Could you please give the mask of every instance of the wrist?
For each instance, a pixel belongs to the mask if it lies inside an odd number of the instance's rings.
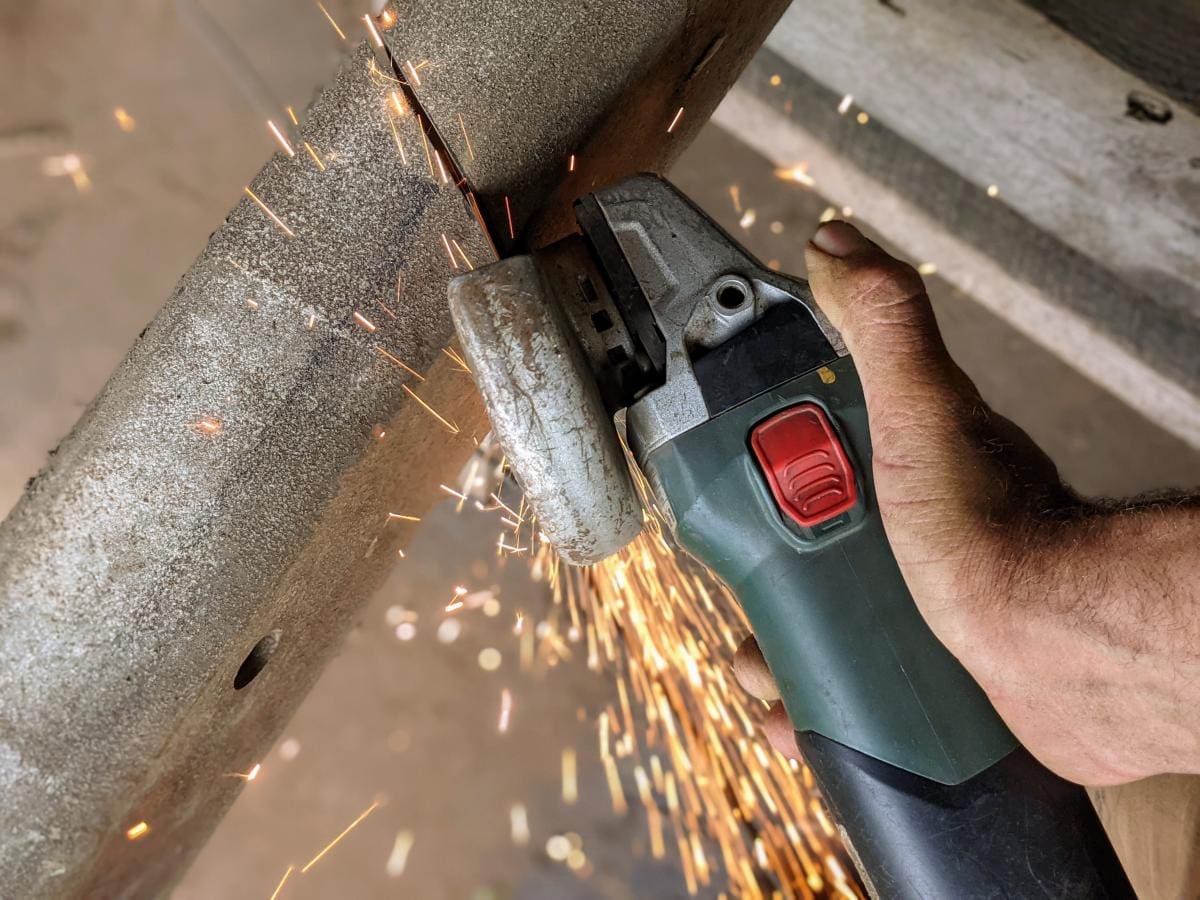
[[[1020,738],[1034,746],[1044,741],[1047,722],[1061,730],[1061,742],[1075,747],[1090,783],[1113,783],[1165,771],[1200,771],[1200,631],[1192,585],[1200,583],[1195,548],[1196,529],[1183,527],[1161,511],[1090,506],[1064,521],[1036,520],[1017,528],[1009,527],[992,551],[988,580],[976,600],[966,636],[970,643],[959,655]],[[1023,719],[1031,708],[1041,710],[1037,734],[1022,734]]]

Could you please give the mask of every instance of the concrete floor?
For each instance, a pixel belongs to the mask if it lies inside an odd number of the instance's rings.
[[[575,658],[539,678],[515,670],[512,610],[546,603],[546,590],[517,565],[500,568],[491,552],[495,523],[445,509],[427,520],[408,557],[364,610],[359,626],[175,894],[180,898],[268,896],[289,864],[304,862],[376,798],[386,802],[309,874],[288,883],[284,897],[497,897],[681,897],[682,881],[673,865],[648,860],[644,822],[612,817],[595,752],[594,715],[613,699],[613,686]],[[6,510],[121,357],[273,146],[260,118],[176,17],[170,4],[145,0],[45,1],[0,6],[0,432],[0,510]],[[951,350],[997,408],[1028,429],[1085,494],[1120,494],[1200,483],[1200,456],[934,278],[930,288]],[[776,180],[766,164],[729,136],[710,127],[673,172],[679,184],[762,257],[801,272],[801,249],[826,204],[820,197]],[[301,107],[338,60],[341,47],[321,14],[310,4],[208,0],[207,4],[247,51],[281,103]],[[493,619],[474,611],[454,643],[440,643],[428,621],[457,585],[497,590],[503,612]],[[547,858],[546,838],[567,832],[579,834],[590,865],[578,874]],[[80,154],[93,188],[81,194],[68,178],[43,175],[44,158],[69,152]],[[579,752],[580,799],[570,806],[560,799],[559,758],[566,745]],[[509,807],[518,801],[528,808],[531,843],[515,848],[510,838]],[[411,829],[415,840],[402,876],[385,871],[398,834]],[[394,606],[418,613],[416,637],[398,641],[387,613]],[[517,698],[511,732],[497,735],[495,721],[502,686]],[[500,670],[485,673],[475,659],[489,645],[503,654]],[[743,230],[729,194],[733,183],[756,222]],[[137,129],[124,133],[112,116],[119,104],[137,119]],[[353,20],[350,0],[325,3],[342,23]]]

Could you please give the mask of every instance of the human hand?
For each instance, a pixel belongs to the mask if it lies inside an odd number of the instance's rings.
[[[990,409],[943,345],[923,283],[914,268],[894,259],[844,221],[822,225],[805,252],[814,299],[844,338],[862,380],[874,448],[873,469],[881,518],[904,579],[932,631],[973,675],[1019,740],[1048,767],[1070,780],[1095,785],[1118,783],[1165,771],[1200,772],[1200,596],[1200,517],[1194,497],[1113,506],[1082,501],[1063,485],[1053,464],[1022,430]],[[752,637],[738,650],[733,669],[746,691],[773,703],[765,731],[775,748],[795,757],[795,737],[764,659]]]

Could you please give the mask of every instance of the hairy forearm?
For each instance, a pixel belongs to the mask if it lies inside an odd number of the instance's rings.
[[[1200,504],[1195,497],[1180,496],[1131,502],[1089,505],[1068,521],[1042,521],[1011,533],[1008,538],[1024,547],[1004,555],[991,583],[996,591],[996,603],[983,603],[970,631],[972,647],[962,655],[1003,714],[1010,709],[1015,730],[1021,731],[1021,712],[1035,707],[1061,727],[1063,741],[1114,782],[1162,771],[1200,771]],[[1135,758],[1126,753],[1122,734],[1139,734],[1144,745]]]

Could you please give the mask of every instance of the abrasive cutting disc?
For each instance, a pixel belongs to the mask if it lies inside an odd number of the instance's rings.
[[[566,562],[577,565],[591,564],[611,555],[636,537],[642,528],[643,514],[610,414],[606,411],[591,371],[561,308],[545,287],[532,258],[513,257],[454,279],[449,288],[450,309],[468,362],[485,401],[494,430],[537,518],[538,527]]]

